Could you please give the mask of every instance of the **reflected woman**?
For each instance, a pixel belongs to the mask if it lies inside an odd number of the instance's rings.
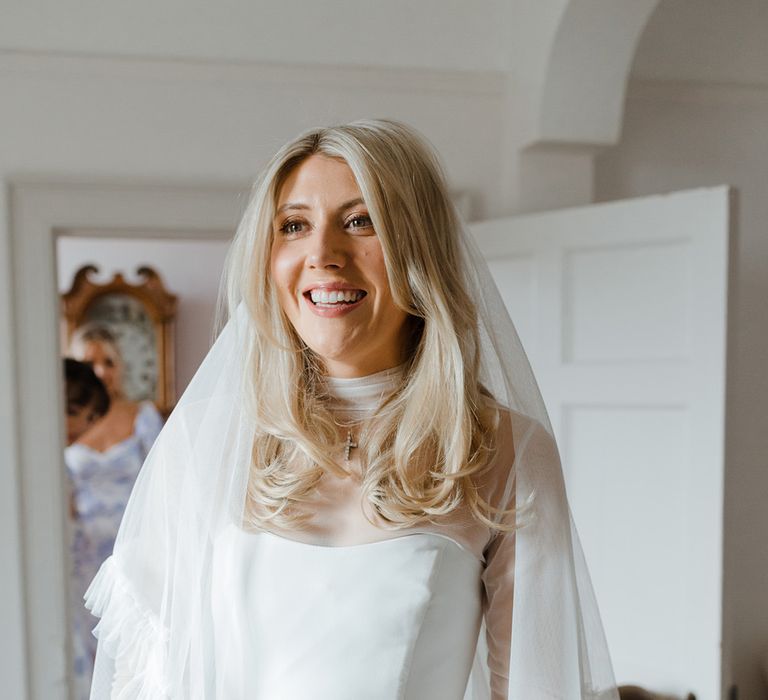
[[[87,697],[96,645],[92,630],[97,620],[84,610],[81,602],[88,585],[104,560],[111,554],[119,524],[138,473],[162,426],[162,418],[152,401],[134,402],[125,397],[122,380],[124,364],[116,338],[105,325],[87,324],[75,331],[69,350],[70,356],[90,366],[108,394],[108,411],[66,447],[64,458],[72,490],[71,509],[74,535],[71,554],[73,570],[73,600],[78,601],[75,617],[75,674],[78,700]]]

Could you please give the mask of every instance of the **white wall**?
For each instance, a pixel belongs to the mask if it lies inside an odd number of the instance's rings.
[[[386,69],[295,67],[255,64],[185,62],[0,54],[0,94],[4,100],[0,116],[1,174],[7,177],[20,173],[209,179],[251,181],[269,156],[287,139],[312,126],[374,116],[400,118],[421,129],[440,151],[454,188],[471,190],[476,198],[476,217],[501,206],[498,182],[503,158],[497,143],[503,125],[504,83],[500,74]]]
[[[298,64],[351,65],[472,70],[498,70],[506,67],[509,50],[506,18],[513,3],[509,0],[421,0],[414,2],[407,0],[322,0],[314,3],[301,0],[221,0],[215,3],[202,0],[133,0],[128,3],[106,3],[99,0],[4,0],[0,25],[0,47],[85,54],[109,54],[222,60],[263,61]]]
[[[226,241],[204,241],[132,239],[112,239],[62,236],[57,240],[57,256],[59,292],[68,291],[76,271],[85,264],[94,264],[99,270],[99,274],[89,276],[94,282],[105,283],[120,271],[129,283],[140,283],[140,279],[135,273],[140,266],[148,265],[158,272],[167,290],[178,297],[175,333],[176,343],[176,378],[177,398],[181,395],[211,345],[219,282],[228,245]]]
[[[765,698],[768,688],[759,668],[768,646],[768,438],[768,327],[765,322],[765,307],[768,296],[768,198],[766,188],[768,181],[768,87],[745,87],[688,83],[636,82],[630,87],[621,144],[599,156],[596,166],[596,194],[601,201],[722,183],[733,184],[739,191],[738,239],[734,262],[729,323],[724,542],[724,634],[732,654],[724,660],[726,678],[730,672],[739,684],[740,699]]]

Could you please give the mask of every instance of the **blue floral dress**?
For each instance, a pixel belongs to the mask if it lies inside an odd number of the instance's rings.
[[[70,562],[71,621],[73,626],[74,700],[88,700],[97,640],[91,633],[98,620],[84,608],[83,596],[103,561],[111,554],[119,525],[134,483],[145,458],[163,425],[162,418],[152,402],[141,402],[135,421],[133,435],[102,453],[78,442],[64,449],[64,458],[74,502],[75,519],[71,529]]]

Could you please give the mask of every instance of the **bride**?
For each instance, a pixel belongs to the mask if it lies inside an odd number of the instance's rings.
[[[147,459],[133,493],[113,552],[86,593],[87,606],[100,618],[92,699],[174,698],[280,700],[530,700],[617,697],[598,614],[567,505],[557,449],[543,403],[524,352],[485,265],[454,212],[436,156],[412,129],[394,121],[374,120],[309,131],[282,147],[259,179],[230,252],[227,273],[229,321],[176,408]]]

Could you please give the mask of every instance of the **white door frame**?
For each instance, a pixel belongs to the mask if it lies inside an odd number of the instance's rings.
[[[17,441],[15,472],[20,497],[19,548],[21,552],[24,601],[24,646],[28,700],[65,700],[68,696],[68,668],[67,579],[65,569],[66,498],[63,486],[63,383],[59,346],[59,298],[56,269],[56,238],[68,235],[186,239],[227,239],[232,236],[246,200],[247,186],[238,185],[120,181],[82,182],[26,179],[13,181],[10,190],[11,211],[13,339],[16,375],[13,396]]]

